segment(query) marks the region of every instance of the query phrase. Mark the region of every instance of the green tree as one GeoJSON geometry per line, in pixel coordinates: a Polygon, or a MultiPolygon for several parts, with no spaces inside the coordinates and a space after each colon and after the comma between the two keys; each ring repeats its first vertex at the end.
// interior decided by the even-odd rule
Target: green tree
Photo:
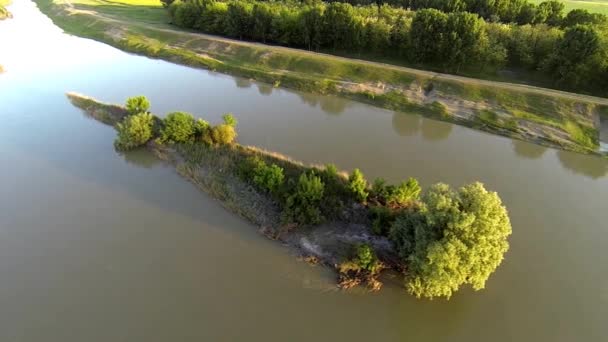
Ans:
{"type": "Polygon", "coordinates": [[[118,135],[114,143],[115,148],[118,150],[129,150],[143,145],[151,139],[152,135],[153,118],[151,114],[146,112],[140,112],[140,113],[127,116],[123,121],[117,124],[118,135]]]}
{"type": "Polygon", "coordinates": [[[126,103],[126,107],[127,111],[131,114],[136,114],[144,112],[148,112],[150,108],[150,103],[148,100],[145,96],[134,96],[136,97],[131,97],[127,99],[126,103]]]}
{"type": "Polygon", "coordinates": [[[253,171],[253,183],[262,189],[268,191],[273,194],[277,194],[284,182],[284,173],[282,168],[275,164],[267,165],[265,162],[261,161],[261,163],[257,163],[253,171]]]}
{"type": "Polygon", "coordinates": [[[319,207],[324,194],[324,184],[320,178],[313,174],[302,173],[299,178],[296,186],[292,194],[287,197],[283,214],[284,221],[302,224],[317,224],[321,222],[323,218],[319,207]]]}
{"type": "Polygon", "coordinates": [[[214,126],[211,130],[211,138],[213,143],[219,145],[225,145],[232,144],[237,137],[237,133],[234,127],[230,125],[226,124],[219,124],[221,125],[214,126]]]}
{"type": "Polygon", "coordinates": [[[252,10],[253,31],[252,34],[254,39],[259,40],[265,43],[267,39],[271,35],[272,31],[272,24],[273,18],[277,16],[277,14],[273,6],[266,3],[255,3],[252,10]]]}
{"type": "Polygon", "coordinates": [[[250,37],[252,32],[253,24],[252,16],[253,6],[249,3],[241,1],[231,1],[228,5],[226,16],[225,29],[226,27],[226,34],[231,37],[242,39],[246,37],[250,37]]]}
{"type": "Polygon", "coordinates": [[[485,23],[475,14],[463,12],[451,13],[448,17],[446,25],[446,33],[444,39],[444,49],[447,62],[448,68],[459,72],[462,66],[466,64],[477,64],[483,60],[482,55],[488,47],[488,39],[484,29],[485,23]]]}
{"type": "Polygon", "coordinates": [[[194,141],[196,131],[194,118],[190,113],[182,112],[174,112],[167,115],[167,116],[163,121],[163,125],[161,131],[161,140],[166,142],[177,143],[188,143],[194,141]]]}
{"type": "Polygon", "coordinates": [[[541,14],[546,18],[544,22],[552,26],[559,26],[563,19],[563,13],[565,6],[563,2],[555,0],[549,0],[551,1],[546,1],[539,4],[538,9],[541,14]]]}
{"type": "Polygon", "coordinates": [[[570,27],[578,25],[593,25],[603,23],[607,21],[606,15],[595,13],[591,13],[584,9],[574,9],[570,11],[562,21],[562,27],[570,27]]]}
{"type": "Polygon", "coordinates": [[[368,193],[367,189],[368,185],[366,180],[362,172],[358,168],[353,170],[353,171],[349,177],[349,183],[348,187],[351,192],[355,197],[358,202],[364,202],[368,198],[368,193]]]}
{"type": "Polygon", "coordinates": [[[310,50],[319,50],[323,37],[323,19],[325,7],[319,4],[304,7],[300,15],[300,19],[299,26],[300,24],[304,45],[310,50]]]}
{"type": "Polygon", "coordinates": [[[333,2],[328,5],[327,6],[324,16],[324,33],[323,35],[327,42],[334,50],[339,48],[344,49],[353,45],[355,38],[355,16],[353,6],[346,3],[333,2]]]}
{"type": "Polygon", "coordinates": [[[563,86],[576,87],[580,85],[588,79],[593,77],[593,73],[600,71],[595,68],[597,60],[594,58],[600,50],[600,36],[592,27],[580,25],[566,29],[563,39],[558,44],[552,55],[548,58],[544,65],[544,69],[551,73],[558,84],[563,86]]]}
{"type": "Polygon", "coordinates": [[[409,203],[418,199],[421,191],[421,188],[418,182],[415,178],[410,177],[407,181],[402,183],[395,187],[390,187],[389,192],[386,198],[387,203],[392,204],[401,205],[405,205],[409,203]]]}
{"type": "Polygon", "coordinates": [[[435,9],[425,9],[417,11],[412,22],[410,35],[414,61],[422,63],[438,63],[445,58],[443,48],[445,45],[448,19],[448,15],[435,9]]]}
{"type": "Polygon", "coordinates": [[[225,124],[232,127],[236,127],[238,123],[237,119],[234,117],[232,113],[227,113],[223,115],[222,118],[225,124]]]}
{"type": "Polygon", "coordinates": [[[476,290],[483,289],[488,278],[502,262],[504,254],[509,248],[507,238],[511,233],[511,226],[506,209],[495,192],[488,192],[481,183],[474,183],[461,188],[456,193],[443,183],[430,188],[423,198],[423,207],[417,212],[407,214],[398,218],[391,229],[390,237],[397,249],[401,258],[407,263],[410,274],[407,280],[407,287],[410,292],[418,297],[449,297],[463,285],[468,284],[476,290]]]}

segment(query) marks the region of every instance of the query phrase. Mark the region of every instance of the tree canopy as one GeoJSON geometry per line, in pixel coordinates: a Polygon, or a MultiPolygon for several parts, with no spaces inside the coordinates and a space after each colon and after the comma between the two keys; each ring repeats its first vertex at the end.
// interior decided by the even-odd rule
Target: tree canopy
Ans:
{"type": "Polygon", "coordinates": [[[390,233],[391,240],[395,243],[400,256],[408,265],[409,276],[406,284],[409,292],[419,297],[449,297],[463,285],[468,284],[476,290],[483,289],[488,278],[500,264],[509,246],[506,238],[511,234],[511,226],[506,209],[496,193],[487,191],[481,183],[473,183],[454,191],[444,184],[438,184],[430,188],[425,194],[422,200],[423,205],[421,209],[404,214],[396,219],[390,233]]]}

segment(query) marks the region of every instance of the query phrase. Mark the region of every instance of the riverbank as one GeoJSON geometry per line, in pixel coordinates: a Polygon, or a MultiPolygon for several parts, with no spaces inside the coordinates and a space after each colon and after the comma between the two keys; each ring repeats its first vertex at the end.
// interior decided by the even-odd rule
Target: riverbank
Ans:
{"type": "Polygon", "coordinates": [[[434,119],[450,122],[500,135],[557,148],[591,154],[599,154],[599,113],[608,103],[606,99],[520,85],[479,80],[332,56],[285,48],[256,44],[182,31],[162,23],[160,10],[141,5],[142,15],[136,18],[128,5],[115,6],[110,10],[70,1],[35,0],[41,10],[67,32],[101,41],[127,51],[178,63],[248,78],[278,86],[310,92],[338,95],[392,110],[418,113],[434,119]]]}

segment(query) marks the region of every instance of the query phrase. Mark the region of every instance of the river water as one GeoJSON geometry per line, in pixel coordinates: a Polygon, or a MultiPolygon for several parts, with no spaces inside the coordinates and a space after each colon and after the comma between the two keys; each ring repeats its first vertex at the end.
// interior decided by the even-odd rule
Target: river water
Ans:
{"type": "Polygon", "coordinates": [[[608,211],[608,161],[597,158],[553,150],[403,113],[394,113],[338,98],[287,91],[245,80],[128,54],[93,41],[65,35],[29,1],[18,0],[10,7],[16,18],[0,23],[0,62],[6,70],[0,81],[0,341],[88,342],[137,341],[605,341],[608,335],[608,211]],[[380,175],[394,182],[414,175],[425,185],[440,181],[458,186],[478,179],[499,193],[509,209],[513,227],[510,252],[483,292],[461,291],[450,300],[417,301],[396,284],[388,284],[377,294],[335,291],[333,272],[297,261],[287,249],[258,235],[256,228],[232,214],[143,151],[119,155],[112,147],[114,130],[84,116],[65,98],[65,91],[77,91],[106,101],[122,103],[127,96],[143,94],[150,98],[155,113],[184,109],[216,122],[224,112],[233,112],[239,120],[240,142],[278,151],[307,162],[333,162],[343,169],[361,168],[369,179],[380,175]]]}

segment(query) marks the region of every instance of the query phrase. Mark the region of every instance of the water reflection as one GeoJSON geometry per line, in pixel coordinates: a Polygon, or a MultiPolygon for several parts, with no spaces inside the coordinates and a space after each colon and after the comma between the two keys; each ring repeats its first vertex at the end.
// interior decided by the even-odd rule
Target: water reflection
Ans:
{"type": "Polygon", "coordinates": [[[162,161],[158,158],[150,151],[142,148],[143,149],[136,149],[131,151],[123,152],[119,152],[119,153],[127,163],[140,167],[149,169],[162,163],[162,161]]]}
{"type": "Polygon", "coordinates": [[[606,176],[608,172],[608,160],[593,156],[559,150],[557,153],[558,158],[561,164],[567,169],[576,174],[580,174],[591,178],[596,179],[606,176]]]}
{"type": "Polygon", "coordinates": [[[422,120],[421,129],[422,135],[426,140],[431,141],[440,141],[448,138],[453,129],[453,125],[429,119],[422,120]]]}
{"type": "Polygon", "coordinates": [[[244,78],[235,77],[235,82],[237,87],[240,88],[249,88],[253,85],[252,84],[251,80],[244,78]]]}
{"type": "Polygon", "coordinates": [[[273,88],[271,85],[263,83],[257,83],[258,90],[261,95],[267,96],[272,94],[273,88]]]}
{"type": "Polygon", "coordinates": [[[539,145],[529,143],[514,139],[512,142],[513,148],[516,154],[519,156],[530,159],[537,159],[541,157],[547,150],[547,148],[539,145]]]}
{"type": "Polygon", "coordinates": [[[344,112],[349,105],[350,101],[346,99],[334,96],[320,96],[315,94],[305,93],[300,93],[299,96],[302,101],[312,107],[317,107],[318,104],[322,110],[327,114],[334,115],[338,115],[344,112]]]}
{"type": "Polygon", "coordinates": [[[420,129],[421,117],[418,115],[412,115],[399,112],[394,112],[392,120],[392,126],[395,132],[400,136],[412,136],[416,134],[420,129]]]}

